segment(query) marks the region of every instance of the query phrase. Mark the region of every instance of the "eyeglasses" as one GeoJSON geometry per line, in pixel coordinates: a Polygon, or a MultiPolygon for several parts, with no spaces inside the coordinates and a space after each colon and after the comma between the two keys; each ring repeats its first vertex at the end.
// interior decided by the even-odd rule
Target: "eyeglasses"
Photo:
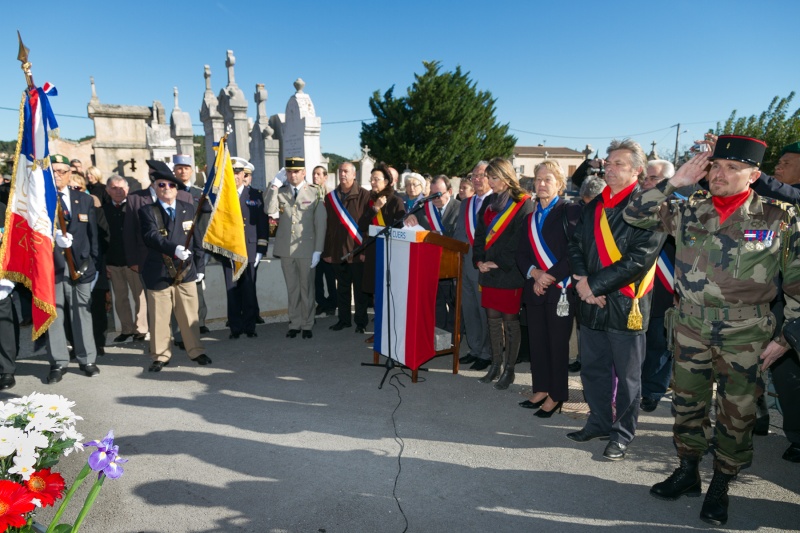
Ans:
{"type": "Polygon", "coordinates": [[[55,174],[60,176],[71,173],[71,170],[67,169],[68,170],[53,170],[53,171],[55,174]]]}
{"type": "Polygon", "coordinates": [[[177,188],[177,184],[170,182],[160,182],[156,185],[162,189],[167,187],[172,189],[177,188]]]}

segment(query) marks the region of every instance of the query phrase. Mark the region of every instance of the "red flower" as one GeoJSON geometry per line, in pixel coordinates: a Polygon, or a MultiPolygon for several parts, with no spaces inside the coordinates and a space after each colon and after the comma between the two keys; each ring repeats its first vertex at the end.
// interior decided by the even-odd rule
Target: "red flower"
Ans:
{"type": "Polygon", "coordinates": [[[34,510],[36,506],[31,501],[35,496],[24,486],[9,480],[0,480],[0,530],[6,530],[9,526],[14,527],[21,527],[26,525],[27,521],[24,515],[34,510]]]}
{"type": "Polygon", "coordinates": [[[39,499],[43,508],[54,504],[56,500],[62,498],[65,486],[63,477],[58,473],[51,473],[49,469],[43,469],[33,473],[30,478],[25,484],[28,489],[33,495],[32,497],[39,499]]]}

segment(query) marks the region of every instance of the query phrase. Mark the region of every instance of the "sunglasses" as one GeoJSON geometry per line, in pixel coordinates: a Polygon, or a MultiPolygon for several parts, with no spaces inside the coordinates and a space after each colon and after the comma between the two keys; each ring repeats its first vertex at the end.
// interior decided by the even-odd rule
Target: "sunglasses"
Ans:
{"type": "Polygon", "coordinates": [[[170,182],[160,182],[156,185],[162,189],[167,187],[172,189],[177,188],[177,184],[170,182]]]}

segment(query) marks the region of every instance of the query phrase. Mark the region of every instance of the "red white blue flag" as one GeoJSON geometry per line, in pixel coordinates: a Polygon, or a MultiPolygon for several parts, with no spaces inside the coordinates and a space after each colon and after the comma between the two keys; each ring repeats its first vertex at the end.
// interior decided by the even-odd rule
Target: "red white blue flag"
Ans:
{"type": "Polygon", "coordinates": [[[33,340],[45,332],[56,316],[53,247],[57,199],[57,192],[50,166],[48,140],[57,137],[57,123],[47,97],[57,95],[55,87],[47,83],[41,88],[32,88],[25,91],[20,107],[20,125],[9,199],[6,214],[5,229],[0,248],[0,277],[25,285],[31,290],[33,297],[32,308],[33,340]]]}

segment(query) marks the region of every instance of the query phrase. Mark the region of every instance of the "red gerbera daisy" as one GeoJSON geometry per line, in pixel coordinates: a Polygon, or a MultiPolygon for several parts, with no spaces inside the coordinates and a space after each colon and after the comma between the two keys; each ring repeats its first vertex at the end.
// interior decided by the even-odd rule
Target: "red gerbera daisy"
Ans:
{"type": "Polygon", "coordinates": [[[63,496],[65,485],[63,477],[58,473],[51,473],[49,468],[34,472],[25,484],[29,491],[33,493],[33,497],[39,499],[43,507],[54,505],[55,501],[63,496]]]}
{"type": "Polygon", "coordinates": [[[35,505],[31,501],[35,496],[24,486],[9,480],[0,480],[0,530],[6,530],[9,526],[16,527],[21,527],[26,525],[27,521],[25,515],[35,509],[35,505]]]}

